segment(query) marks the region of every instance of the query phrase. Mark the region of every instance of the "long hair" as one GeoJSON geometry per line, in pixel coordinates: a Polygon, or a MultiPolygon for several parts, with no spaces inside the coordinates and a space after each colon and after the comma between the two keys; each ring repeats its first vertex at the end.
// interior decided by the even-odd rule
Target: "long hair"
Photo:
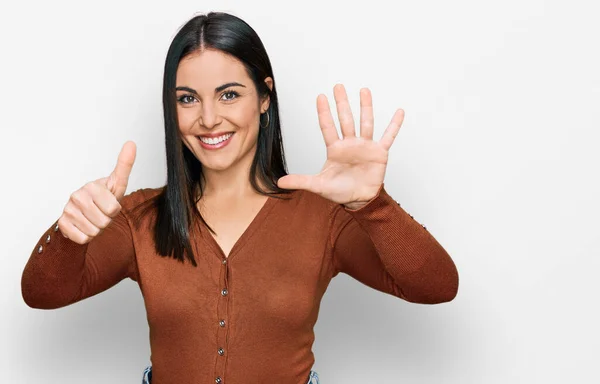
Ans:
{"type": "MultiPolygon", "coordinates": [[[[258,92],[259,97],[268,95],[270,99],[268,111],[270,121],[267,127],[259,129],[257,148],[250,171],[250,183],[258,193],[279,198],[278,194],[285,194],[291,191],[277,187],[277,180],[287,174],[281,130],[275,79],[270,61],[264,46],[256,32],[243,20],[230,14],[219,12],[211,12],[206,14],[195,16],[182,26],[170,44],[165,62],[163,82],[163,102],[167,171],[167,182],[158,195],[137,207],[145,206],[143,213],[156,208],[157,215],[153,230],[156,252],[163,257],[172,257],[182,262],[185,258],[189,259],[193,266],[197,265],[191,246],[189,237],[190,229],[200,220],[214,233],[195,206],[202,195],[203,189],[201,181],[203,177],[202,164],[183,143],[178,126],[175,91],[176,83],[176,72],[180,61],[189,54],[208,48],[219,50],[236,58],[241,61],[258,92]],[[264,81],[268,77],[274,78],[271,90],[264,81]],[[258,182],[259,179],[267,190],[263,190],[258,182]]],[[[134,220],[138,226],[142,220],[134,220]]]]}

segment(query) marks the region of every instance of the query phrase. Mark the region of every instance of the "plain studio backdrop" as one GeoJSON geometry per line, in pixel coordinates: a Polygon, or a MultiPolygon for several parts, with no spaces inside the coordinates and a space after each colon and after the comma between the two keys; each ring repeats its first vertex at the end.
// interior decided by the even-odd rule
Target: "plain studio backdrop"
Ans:
{"type": "Polygon", "coordinates": [[[124,141],[134,140],[138,150],[127,193],[167,182],[161,98],[163,64],[169,43],[181,25],[195,14],[213,10],[230,12],[244,19],[258,32],[271,58],[280,98],[285,149],[291,173],[318,173],[325,159],[325,148],[317,120],[316,98],[319,93],[327,94],[337,122],[332,88],[337,82],[345,84],[358,123],[360,87],[372,89],[375,115],[375,139],[379,139],[397,107],[406,110],[406,119],[390,152],[385,182],[387,191],[436,237],[454,259],[460,274],[459,294],[453,302],[437,305],[412,304],[369,288],[344,274],[334,279],[324,297],[316,329],[315,366],[323,384],[380,383],[596,383],[600,343],[598,297],[600,290],[599,189],[600,68],[598,8],[595,2],[525,1],[480,2],[476,0],[367,2],[304,1],[300,7],[284,2],[169,1],[90,2],[38,1],[3,2],[0,8],[1,78],[2,243],[4,247],[0,281],[0,370],[3,383],[139,383],[150,356],[148,329],[142,297],[137,284],[127,279],[105,292],[65,308],[47,311],[29,308],[20,297],[21,273],[40,236],[60,215],[71,193],[86,183],[111,173],[124,141]]]}

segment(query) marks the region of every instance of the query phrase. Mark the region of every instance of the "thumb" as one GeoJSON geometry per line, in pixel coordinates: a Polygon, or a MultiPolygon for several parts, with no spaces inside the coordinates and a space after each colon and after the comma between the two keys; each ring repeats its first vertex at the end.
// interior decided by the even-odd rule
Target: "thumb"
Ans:
{"type": "Polygon", "coordinates": [[[315,180],[314,176],[310,175],[290,174],[283,176],[277,180],[277,186],[281,188],[288,189],[300,189],[312,191],[314,192],[315,180]]]}
{"type": "Polygon", "coordinates": [[[116,198],[120,201],[124,195],[127,188],[129,178],[136,156],[136,147],[135,143],[131,141],[127,141],[123,146],[119,154],[116,166],[111,174],[106,179],[106,186],[116,198]]]}

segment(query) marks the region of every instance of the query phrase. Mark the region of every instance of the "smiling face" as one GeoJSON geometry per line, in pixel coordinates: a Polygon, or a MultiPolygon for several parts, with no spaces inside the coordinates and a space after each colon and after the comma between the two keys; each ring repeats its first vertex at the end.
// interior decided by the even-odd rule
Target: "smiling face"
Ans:
{"type": "MultiPolygon", "coordinates": [[[[237,58],[214,49],[207,49],[200,53],[193,53],[180,61],[176,75],[176,91],[178,123],[183,142],[202,164],[205,171],[222,171],[237,167],[243,167],[248,171],[255,154],[260,122],[260,114],[266,111],[269,105],[269,98],[265,97],[261,100],[252,80],[248,75],[244,66],[237,58]]],[[[270,76],[265,81],[269,87],[273,87],[270,76]]]]}

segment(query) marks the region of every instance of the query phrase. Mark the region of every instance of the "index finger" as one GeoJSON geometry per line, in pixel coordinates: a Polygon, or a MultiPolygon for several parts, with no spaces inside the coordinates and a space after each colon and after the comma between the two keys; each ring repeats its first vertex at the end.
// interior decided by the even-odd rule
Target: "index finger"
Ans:
{"type": "Polygon", "coordinates": [[[340,139],[339,138],[331,112],[329,104],[327,98],[324,94],[319,94],[317,98],[317,110],[319,123],[324,140],[327,147],[328,147],[340,139]]]}

